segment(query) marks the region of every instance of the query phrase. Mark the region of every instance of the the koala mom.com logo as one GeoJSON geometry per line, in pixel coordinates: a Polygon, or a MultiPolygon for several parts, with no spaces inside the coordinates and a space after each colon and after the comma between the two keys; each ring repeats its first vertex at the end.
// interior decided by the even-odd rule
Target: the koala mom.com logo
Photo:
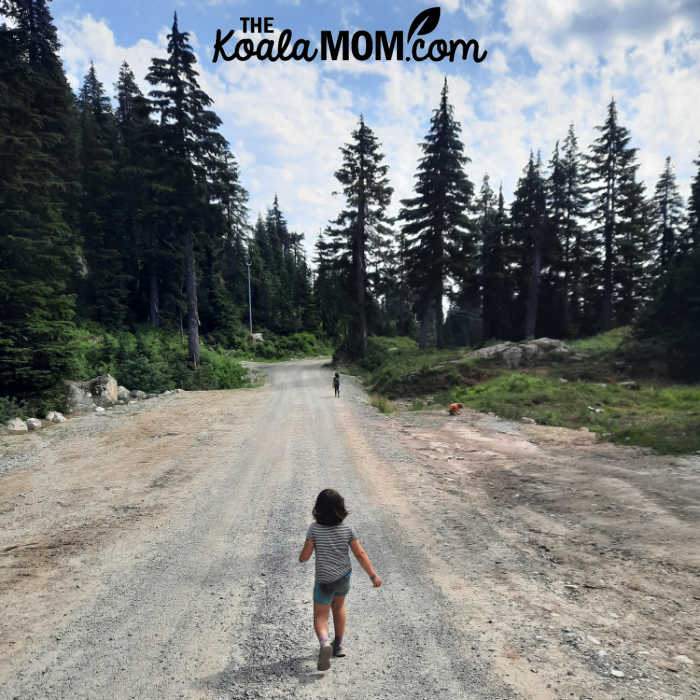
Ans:
{"type": "Polygon", "coordinates": [[[212,61],[216,63],[219,59],[245,61],[252,59],[263,61],[314,61],[317,57],[324,61],[355,60],[439,61],[472,60],[478,64],[486,58],[487,51],[479,52],[478,42],[474,39],[447,39],[437,38],[430,41],[426,37],[437,28],[440,18],[440,7],[423,10],[413,19],[406,35],[402,29],[390,32],[358,30],[351,33],[347,30],[336,31],[321,30],[320,46],[313,46],[308,39],[294,39],[292,30],[284,29],[278,33],[273,27],[273,17],[240,17],[243,34],[257,33],[262,37],[257,42],[248,36],[235,40],[235,30],[231,29],[224,35],[221,29],[217,29],[212,61]]]}

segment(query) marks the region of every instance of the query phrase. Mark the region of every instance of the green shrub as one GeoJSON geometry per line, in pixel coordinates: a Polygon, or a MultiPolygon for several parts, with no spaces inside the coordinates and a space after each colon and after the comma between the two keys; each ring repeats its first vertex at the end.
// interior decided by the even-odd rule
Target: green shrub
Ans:
{"type": "Polygon", "coordinates": [[[395,408],[386,397],[379,395],[373,397],[370,402],[373,407],[377,408],[380,412],[384,414],[393,413],[395,410],[395,408]]]}
{"type": "Polygon", "coordinates": [[[0,423],[5,423],[9,420],[18,417],[24,419],[30,417],[26,409],[26,404],[9,397],[0,397],[0,423]]]}

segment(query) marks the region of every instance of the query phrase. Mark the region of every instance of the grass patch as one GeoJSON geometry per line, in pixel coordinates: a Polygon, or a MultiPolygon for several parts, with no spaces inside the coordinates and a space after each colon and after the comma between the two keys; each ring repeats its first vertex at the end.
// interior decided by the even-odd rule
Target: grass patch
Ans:
{"type": "Polygon", "coordinates": [[[666,454],[683,454],[700,450],[700,386],[683,386],[647,387],[636,390],[618,385],[600,386],[582,381],[568,382],[516,372],[508,372],[491,381],[472,387],[457,387],[443,397],[445,401],[461,401],[466,405],[483,412],[492,412],[509,419],[532,418],[541,424],[577,428],[586,427],[603,438],[618,443],[645,446],[666,454]]]}
{"type": "Polygon", "coordinates": [[[393,413],[396,409],[386,397],[381,395],[377,395],[371,398],[370,404],[384,414],[393,413]]]}
{"type": "Polygon", "coordinates": [[[424,409],[425,408],[425,404],[422,400],[418,399],[414,399],[409,408],[409,410],[414,411],[419,411],[424,409]]]}
{"type": "Polygon", "coordinates": [[[623,343],[631,337],[631,326],[623,326],[591,337],[568,341],[567,344],[573,349],[579,353],[588,356],[595,356],[612,353],[618,350],[623,343]]]}

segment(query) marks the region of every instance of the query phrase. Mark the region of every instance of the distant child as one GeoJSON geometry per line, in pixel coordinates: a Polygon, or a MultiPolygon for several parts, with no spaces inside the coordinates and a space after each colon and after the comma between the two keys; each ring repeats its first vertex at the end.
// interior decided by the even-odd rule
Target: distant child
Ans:
{"type": "Polygon", "coordinates": [[[335,397],[339,397],[339,392],[340,382],[339,373],[337,372],[336,371],[333,380],[333,385],[335,393],[335,397]]]}
{"type": "Polygon", "coordinates": [[[381,581],[351,526],[342,523],[347,515],[343,497],[334,489],[325,489],[319,493],[312,511],[315,522],[310,525],[305,542],[299,557],[299,562],[306,562],[315,550],[315,584],[313,593],[314,607],[314,628],[320,644],[317,668],[322,671],[329,669],[331,656],[342,657],[346,655],[342,645],[346,622],[345,599],[350,587],[351,566],[349,548],[373,582],[374,587],[381,587],[381,581]],[[328,617],[332,609],[335,635],[332,645],[329,641],[328,617]]]}

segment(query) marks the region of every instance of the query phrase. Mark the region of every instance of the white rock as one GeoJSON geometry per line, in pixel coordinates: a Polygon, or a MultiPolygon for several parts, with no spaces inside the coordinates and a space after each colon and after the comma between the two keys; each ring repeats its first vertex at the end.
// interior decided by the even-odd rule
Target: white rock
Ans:
{"type": "Polygon", "coordinates": [[[7,431],[11,434],[20,434],[28,432],[28,427],[26,422],[17,416],[16,418],[10,420],[6,423],[7,431]]]}
{"type": "Polygon", "coordinates": [[[529,424],[536,424],[536,420],[530,417],[521,417],[521,422],[529,424]]]}
{"type": "Polygon", "coordinates": [[[93,399],[90,392],[83,383],[73,382],[68,382],[68,391],[67,404],[69,413],[92,410],[93,406],[93,399]]]}
{"type": "Polygon", "coordinates": [[[65,418],[62,413],[55,411],[51,411],[47,413],[46,418],[49,422],[56,423],[60,423],[65,422],[65,418]]]}
{"type": "Polygon", "coordinates": [[[118,400],[125,402],[129,400],[131,395],[130,391],[126,387],[122,386],[118,386],[118,400]]]}
{"type": "Polygon", "coordinates": [[[592,643],[596,645],[600,645],[601,643],[598,639],[592,636],[588,636],[588,640],[592,643]]]}
{"type": "Polygon", "coordinates": [[[694,661],[685,655],[679,654],[681,655],[678,655],[674,656],[674,660],[675,660],[687,665],[694,665],[694,661]]]}
{"type": "Polygon", "coordinates": [[[617,669],[613,668],[611,670],[611,675],[618,678],[622,678],[626,675],[621,671],[617,669]]]}
{"type": "Polygon", "coordinates": [[[95,412],[98,413],[106,413],[106,409],[105,408],[100,406],[96,406],[95,408],[95,412]]]}
{"type": "Polygon", "coordinates": [[[40,429],[42,426],[41,420],[36,418],[29,418],[26,422],[29,431],[40,429]]]}
{"type": "Polygon", "coordinates": [[[138,401],[144,400],[147,398],[146,393],[140,390],[132,390],[130,393],[132,398],[138,401]]]}

